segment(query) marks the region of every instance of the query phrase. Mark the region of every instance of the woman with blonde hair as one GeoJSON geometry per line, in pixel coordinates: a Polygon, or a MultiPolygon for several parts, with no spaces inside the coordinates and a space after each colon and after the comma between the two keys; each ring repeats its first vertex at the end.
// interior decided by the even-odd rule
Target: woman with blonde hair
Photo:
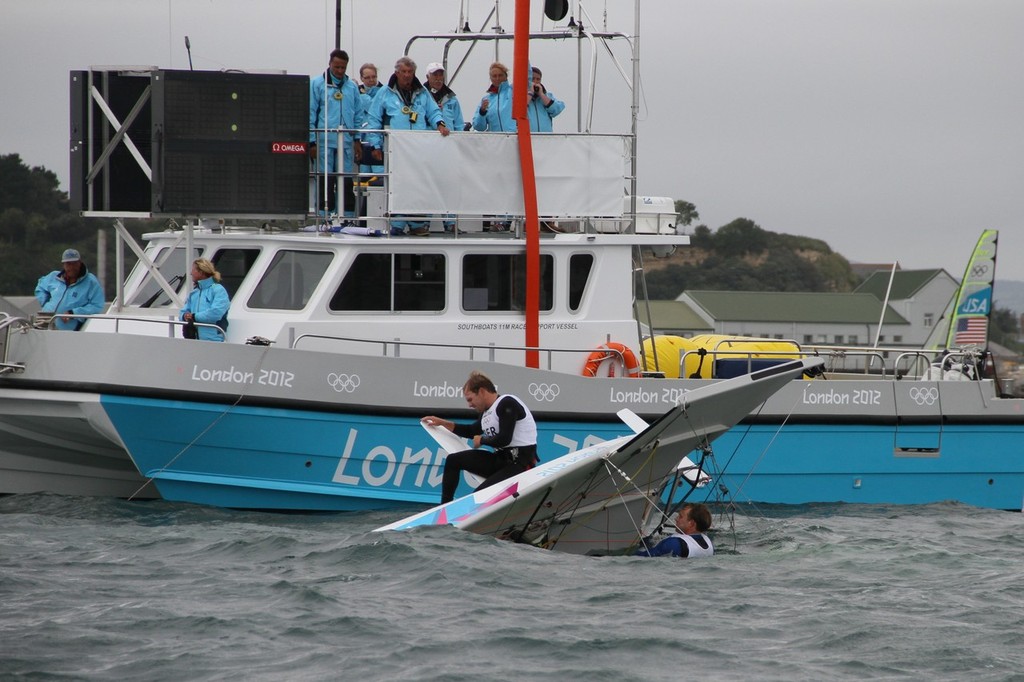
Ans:
{"type": "Polygon", "coordinates": [[[515,132],[516,126],[512,116],[512,88],[508,81],[509,71],[507,66],[500,62],[493,62],[489,68],[489,78],[491,84],[482,100],[473,119],[473,129],[479,131],[504,132],[515,132]]]}
{"type": "Polygon", "coordinates": [[[210,260],[203,258],[193,260],[191,271],[194,287],[180,313],[180,319],[188,323],[183,329],[184,338],[194,338],[211,341],[223,341],[227,326],[227,315],[230,304],[230,299],[226,289],[220,283],[221,275],[210,260]],[[208,326],[196,326],[196,322],[220,327],[221,332],[208,326]]]}

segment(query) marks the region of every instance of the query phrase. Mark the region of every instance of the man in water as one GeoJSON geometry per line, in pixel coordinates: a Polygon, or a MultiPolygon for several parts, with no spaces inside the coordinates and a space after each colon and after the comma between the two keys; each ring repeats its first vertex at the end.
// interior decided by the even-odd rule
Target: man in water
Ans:
{"type": "Polygon", "coordinates": [[[671,556],[683,558],[713,556],[714,550],[711,540],[705,533],[711,526],[712,521],[710,512],[704,504],[686,504],[678,512],[674,524],[677,532],[660,542],[652,548],[647,545],[646,541],[642,542],[643,547],[634,555],[643,557],[671,556]]]}
{"type": "Polygon", "coordinates": [[[459,424],[433,416],[424,417],[422,421],[429,425],[439,425],[464,438],[472,437],[473,449],[451,454],[445,460],[442,483],[441,505],[451,501],[458,486],[460,475],[463,470],[486,478],[478,490],[532,468],[537,462],[537,427],[531,412],[520,399],[510,394],[499,395],[493,382],[480,372],[472,372],[462,391],[468,405],[480,415],[473,424],[459,424]],[[481,447],[491,447],[493,451],[481,447]]]}

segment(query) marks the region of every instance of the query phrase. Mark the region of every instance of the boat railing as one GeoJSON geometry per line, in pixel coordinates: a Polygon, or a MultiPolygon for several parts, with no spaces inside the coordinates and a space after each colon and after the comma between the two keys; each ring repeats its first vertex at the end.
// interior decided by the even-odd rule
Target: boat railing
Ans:
{"type": "MultiPolygon", "coordinates": [[[[681,352],[679,363],[679,377],[686,377],[687,362],[696,356],[699,367],[703,357],[709,357],[711,364],[701,375],[722,378],[726,375],[714,365],[718,360],[740,361],[741,367],[731,369],[727,376],[752,372],[767,366],[795,359],[823,357],[827,360],[824,371],[829,377],[844,374],[851,376],[869,376],[873,378],[883,378],[895,372],[886,366],[885,351],[878,349],[867,349],[862,347],[804,346],[792,342],[794,348],[777,350],[730,348],[694,349],[681,352]]],[[[744,337],[733,340],[749,340],[744,337]]],[[[767,341],[780,342],[777,340],[763,339],[767,341]]]]}
{"type": "Polygon", "coordinates": [[[10,337],[11,333],[20,332],[32,326],[30,321],[23,317],[11,315],[5,312],[0,312],[0,375],[7,373],[19,372],[24,370],[24,365],[19,363],[14,363],[9,360],[10,337]]]}
{"type": "MultiPolygon", "coordinates": [[[[101,329],[99,333],[130,333],[121,329],[123,323],[137,323],[166,326],[166,334],[168,338],[183,338],[182,334],[178,333],[178,328],[182,328],[189,324],[174,317],[160,317],[99,314],[93,315],[75,315],[74,318],[81,318],[87,321],[113,321],[112,329],[101,329]]],[[[215,330],[224,338],[225,332],[217,324],[194,322],[195,326],[215,330]]],[[[50,318],[40,328],[52,329],[54,320],[50,318]]]]}
{"type": "MultiPolygon", "coordinates": [[[[289,347],[295,349],[305,340],[321,340],[380,346],[382,357],[401,357],[403,348],[428,348],[464,351],[469,361],[494,362],[498,351],[524,352],[532,351],[539,352],[545,360],[547,370],[552,370],[554,357],[559,354],[580,354],[585,357],[594,352],[594,348],[556,348],[510,345],[484,344],[458,344],[434,342],[420,342],[393,340],[370,339],[308,333],[303,333],[290,340],[289,347]]],[[[621,357],[622,353],[609,349],[608,354],[617,354],[621,357]]]]}

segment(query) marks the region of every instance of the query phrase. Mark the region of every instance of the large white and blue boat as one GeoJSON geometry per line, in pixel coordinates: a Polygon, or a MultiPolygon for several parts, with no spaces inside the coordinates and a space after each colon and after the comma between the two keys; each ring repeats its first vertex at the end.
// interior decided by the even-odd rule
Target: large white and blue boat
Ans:
{"type": "MultiPolygon", "coordinates": [[[[39,320],[0,319],[0,494],[36,491],[162,498],[225,507],[294,510],[355,510],[437,502],[444,452],[420,429],[419,418],[430,413],[469,417],[460,389],[471,369],[488,373],[502,392],[521,396],[539,421],[539,453],[543,461],[628,433],[615,415],[624,407],[651,421],[685,400],[687,393],[720,377],[816,354],[828,359],[821,375],[790,382],[693,459],[718,482],[697,495],[729,495],[733,500],[777,503],[844,502],[911,504],[951,500],[989,508],[1021,510],[1024,495],[1024,400],[1004,396],[997,379],[978,369],[985,348],[951,337],[936,349],[755,346],[752,339],[719,339],[702,350],[706,372],[687,379],[692,350],[678,354],[668,368],[652,363],[661,339],[649,340],[641,276],[644,259],[689,243],[655,209],[660,201],[636,196],[635,130],[631,135],[551,134],[532,137],[537,197],[523,189],[516,135],[488,133],[441,135],[415,131],[387,133],[387,185],[366,190],[367,217],[360,229],[323,221],[307,230],[273,228],[270,222],[217,220],[215,215],[182,216],[164,231],[147,234],[136,267],[122,279],[110,310],[88,319],[80,333],[58,332],[39,320]],[[214,261],[232,297],[225,343],[184,341],[177,316],[189,288],[189,262],[198,255],[214,261]],[[389,215],[435,215],[428,239],[388,236],[389,215]],[[510,225],[504,233],[485,230],[488,220],[510,225]],[[454,218],[460,231],[445,234],[442,223],[454,218]]],[[[987,231],[973,257],[961,292],[950,325],[977,330],[990,311],[996,234],[987,231]]],[[[114,211],[122,251],[134,243],[114,211]]]]}

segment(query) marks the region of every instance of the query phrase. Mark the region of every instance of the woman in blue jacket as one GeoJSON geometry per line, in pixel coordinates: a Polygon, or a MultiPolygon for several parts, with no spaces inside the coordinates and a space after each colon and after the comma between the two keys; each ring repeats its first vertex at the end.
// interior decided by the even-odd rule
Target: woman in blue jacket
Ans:
{"type": "Polygon", "coordinates": [[[479,131],[504,132],[516,132],[516,127],[512,114],[512,88],[508,81],[508,68],[500,62],[495,62],[490,65],[489,72],[490,85],[475,114],[472,123],[473,129],[479,131]]]}
{"type": "MultiPolygon", "coordinates": [[[[191,272],[194,286],[180,315],[181,321],[217,325],[224,332],[227,327],[227,315],[230,305],[230,300],[226,289],[220,283],[221,275],[209,259],[201,258],[193,261],[191,272]]],[[[198,339],[212,341],[224,341],[224,335],[211,327],[197,326],[198,339]]]]}

